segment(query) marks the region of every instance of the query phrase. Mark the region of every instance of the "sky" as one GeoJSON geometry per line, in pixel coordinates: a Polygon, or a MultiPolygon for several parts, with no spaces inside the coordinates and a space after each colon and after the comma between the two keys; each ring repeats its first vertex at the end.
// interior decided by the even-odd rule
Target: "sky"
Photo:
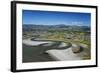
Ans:
{"type": "Polygon", "coordinates": [[[34,25],[56,25],[60,24],[69,25],[75,25],[86,26],[90,26],[91,22],[91,14],[89,13],[84,13],[70,12],[63,12],[49,11],[43,11],[29,10],[23,10],[22,14],[23,26],[25,24],[30,25],[34,24],[32,25],[36,24],[34,25]]]}

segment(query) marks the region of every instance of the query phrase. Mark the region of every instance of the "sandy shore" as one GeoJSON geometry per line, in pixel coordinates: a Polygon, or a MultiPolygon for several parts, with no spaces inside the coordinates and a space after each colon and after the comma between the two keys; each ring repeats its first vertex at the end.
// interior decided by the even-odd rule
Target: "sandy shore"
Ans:
{"type": "MultiPolygon", "coordinates": [[[[68,48],[67,48],[63,50],[59,50],[53,49],[55,50],[49,50],[45,52],[47,53],[53,58],[56,60],[64,61],[65,60],[81,60],[81,58],[82,57],[78,56],[79,55],[72,52],[72,47],[68,48]]],[[[75,44],[74,43],[74,45],[75,45],[75,44]]]]}
{"type": "Polygon", "coordinates": [[[23,44],[30,46],[37,46],[41,44],[48,43],[53,43],[49,41],[33,41],[30,39],[25,39],[21,42],[23,42],[23,44]]]}

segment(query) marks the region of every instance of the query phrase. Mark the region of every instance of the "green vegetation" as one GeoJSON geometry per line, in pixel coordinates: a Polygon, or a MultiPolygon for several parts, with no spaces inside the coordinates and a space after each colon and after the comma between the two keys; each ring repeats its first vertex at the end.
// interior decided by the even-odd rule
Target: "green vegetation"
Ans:
{"type": "Polygon", "coordinates": [[[87,45],[87,48],[85,48],[86,54],[85,53],[82,57],[83,60],[90,59],[91,57],[90,51],[91,51],[90,35],[89,29],[88,31],[82,30],[78,30],[76,29],[80,27],[77,27],[77,28],[73,30],[71,29],[72,30],[65,28],[60,28],[62,29],[58,28],[60,29],[56,28],[51,28],[53,29],[49,28],[47,29],[46,27],[42,29],[43,28],[38,27],[40,28],[34,28],[33,26],[33,29],[25,31],[25,28],[23,31],[23,39],[26,38],[31,38],[42,39],[49,40],[62,41],[66,43],[70,42],[71,43],[82,44],[87,45]]]}

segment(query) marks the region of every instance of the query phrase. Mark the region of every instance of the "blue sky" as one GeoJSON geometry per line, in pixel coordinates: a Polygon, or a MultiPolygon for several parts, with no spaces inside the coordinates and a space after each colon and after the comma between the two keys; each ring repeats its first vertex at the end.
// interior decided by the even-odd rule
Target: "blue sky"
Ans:
{"type": "Polygon", "coordinates": [[[22,13],[23,17],[22,15],[23,24],[27,24],[30,25],[34,24],[38,25],[42,24],[40,25],[56,25],[60,24],[71,25],[77,25],[86,26],[90,26],[91,18],[91,14],[89,13],[83,13],[69,12],[62,12],[48,11],[43,11],[29,10],[23,10],[23,15],[22,13]]]}

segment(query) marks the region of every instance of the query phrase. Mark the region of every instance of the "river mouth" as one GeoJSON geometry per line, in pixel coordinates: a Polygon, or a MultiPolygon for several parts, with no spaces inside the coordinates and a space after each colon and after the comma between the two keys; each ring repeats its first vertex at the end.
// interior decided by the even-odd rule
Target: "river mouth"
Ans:
{"type": "Polygon", "coordinates": [[[62,41],[48,40],[34,39],[25,39],[27,40],[23,40],[23,44],[27,45],[28,46],[42,47],[45,48],[57,49],[61,50],[59,49],[65,49],[71,47],[71,43],[65,43],[62,41]]]}
{"type": "Polygon", "coordinates": [[[46,55],[45,51],[50,50],[57,49],[55,50],[59,49],[57,50],[62,50],[67,48],[71,46],[72,45],[68,43],[68,44],[63,43],[62,41],[57,41],[45,40],[41,40],[37,39],[39,40],[34,39],[36,40],[30,39],[25,39],[27,40],[23,40],[23,45],[22,43],[23,47],[23,63],[32,62],[42,62],[53,61],[57,61],[51,57],[47,54],[46,55]]]}
{"type": "Polygon", "coordinates": [[[76,43],[71,44],[73,43],[65,43],[62,41],[47,40],[42,40],[44,39],[40,40],[42,39],[23,39],[23,45],[22,43],[23,49],[23,56],[22,61],[23,63],[34,62],[42,62],[57,61],[72,60],[83,60],[81,59],[83,54],[85,53],[84,50],[80,50],[80,49],[79,50],[77,53],[73,53],[73,50],[74,48],[76,52],[78,49],[77,49],[79,45],[74,44],[76,43]],[[76,48],[76,50],[75,48],[76,46],[76,48]]]}

